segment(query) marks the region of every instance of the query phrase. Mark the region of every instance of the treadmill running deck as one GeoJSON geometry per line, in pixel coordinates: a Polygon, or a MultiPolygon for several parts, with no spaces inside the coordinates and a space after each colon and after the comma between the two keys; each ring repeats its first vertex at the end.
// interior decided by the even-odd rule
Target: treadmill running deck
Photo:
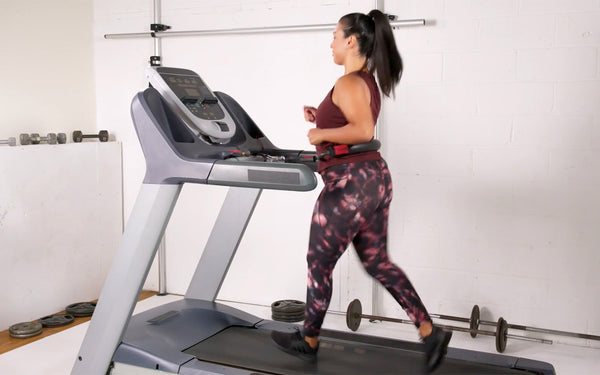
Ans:
{"type": "MultiPolygon", "coordinates": [[[[408,342],[396,347],[387,347],[359,342],[353,342],[322,336],[317,362],[310,363],[284,353],[275,346],[270,337],[271,330],[232,326],[184,351],[202,361],[271,374],[321,374],[325,375],[354,374],[422,374],[423,356],[418,344],[408,342]]],[[[436,371],[436,375],[493,374],[517,374],[524,375],[523,371],[470,362],[463,360],[447,358],[441,367],[436,371]]]]}

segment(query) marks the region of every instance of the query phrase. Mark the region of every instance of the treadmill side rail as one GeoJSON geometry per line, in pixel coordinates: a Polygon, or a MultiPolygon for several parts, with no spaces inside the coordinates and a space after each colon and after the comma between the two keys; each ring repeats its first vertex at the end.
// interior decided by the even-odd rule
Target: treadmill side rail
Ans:
{"type": "Polygon", "coordinates": [[[301,164],[252,162],[220,160],[215,162],[207,180],[207,184],[217,185],[282,190],[305,191],[313,190],[317,185],[317,181],[315,175],[307,166],[301,164]]]}
{"type": "Polygon", "coordinates": [[[71,372],[72,375],[105,375],[110,364],[116,348],[120,343],[155,255],[159,244],[183,185],[159,185],[143,184],[128,222],[119,247],[117,251],[86,334],[71,372]]]}

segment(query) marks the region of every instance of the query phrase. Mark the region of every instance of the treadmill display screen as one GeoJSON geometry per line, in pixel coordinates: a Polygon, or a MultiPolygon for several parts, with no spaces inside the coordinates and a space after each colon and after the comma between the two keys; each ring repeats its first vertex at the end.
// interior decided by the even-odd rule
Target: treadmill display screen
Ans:
{"type": "Polygon", "coordinates": [[[192,76],[188,76],[168,74],[162,73],[163,77],[171,89],[185,105],[191,113],[202,119],[209,120],[219,120],[225,117],[224,113],[219,105],[217,100],[212,93],[200,78],[192,76]]]}
{"type": "Polygon", "coordinates": [[[188,96],[199,97],[201,96],[200,92],[197,89],[193,88],[185,88],[185,91],[188,96]]]}

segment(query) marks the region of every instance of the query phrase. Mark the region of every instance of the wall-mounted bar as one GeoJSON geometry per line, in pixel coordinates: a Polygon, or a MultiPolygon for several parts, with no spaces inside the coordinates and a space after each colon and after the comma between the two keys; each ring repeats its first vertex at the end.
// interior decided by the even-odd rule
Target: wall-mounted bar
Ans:
{"type": "MultiPolygon", "coordinates": [[[[173,37],[196,36],[218,35],[241,34],[259,34],[270,33],[293,32],[311,31],[334,30],[337,24],[319,24],[315,25],[278,26],[271,27],[239,28],[204,30],[180,31],[150,32],[136,33],[106,34],[103,36],[107,39],[142,38],[151,37],[156,38],[173,37]]],[[[401,20],[391,21],[390,24],[393,28],[409,26],[422,26],[426,25],[425,19],[412,19],[410,20],[401,20]]]]}

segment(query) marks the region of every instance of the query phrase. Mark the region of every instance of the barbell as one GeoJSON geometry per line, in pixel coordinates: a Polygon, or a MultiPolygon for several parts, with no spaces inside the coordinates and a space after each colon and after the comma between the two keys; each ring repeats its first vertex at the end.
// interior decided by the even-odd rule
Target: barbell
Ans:
{"type": "MultiPolygon", "coordinates": [[[[505,351],[508,338],[513,339],[537,342],[547,344],[552,344],[551,340],[542,339],[516,335],[508,334],[509,325],[501,316],[495,324],[496,328],[495,332],[480,330],[478,328],[480,322],[479,317],[479,308],[477,307],[476,319],[473,319],[468,328],[446,325],[436,324],[438,327],[454,331],[465,332],[470,333],[473,338],[480,334],[495,337],[496,346],[496,350],[501,353],[505,351]]],[[[378,320],[397,323],[410,324],[414,324],[412,321],[404,319],[386,317],[374,315],[362,314],[362,306],[359,300],[355,299],[348,306],[346,314],[346,319],[347,327],[353,331],[356,331],[360,325],[362,319],[378,320]]],[[[432,317],[437,317],[440,319],[445,319],[448,317],[454,318],[452,320],[463,319],[460,321],[469,322],[469,319],[435,314],[431,314],[432,317]]],[[[476,314],[472,311],[472,317],[476,314]]]]}
{"type": "MultiPolygon", "coordinates": [[[[508,329],[513,329],[532,332],[549,334],[579,338],[583,339],[596,340],[600,341],[600,336],[588,334],[565,331],[544,328],[540,328],[523,325],[513,324],[507,324],[508,329]]],[[[477,331],[480,325],[496,326],[495,322],[488,321],[480,319],[480,310],[478,305],[474,305],[472,309],[470,318],[465,318],[448,315],[429,314],[431,317],[446,320],[448,320],[469,323],[470,327],[477,331]]],[[[472,333],[471,336],[476,337],[477,333],[472,333]]]]}

